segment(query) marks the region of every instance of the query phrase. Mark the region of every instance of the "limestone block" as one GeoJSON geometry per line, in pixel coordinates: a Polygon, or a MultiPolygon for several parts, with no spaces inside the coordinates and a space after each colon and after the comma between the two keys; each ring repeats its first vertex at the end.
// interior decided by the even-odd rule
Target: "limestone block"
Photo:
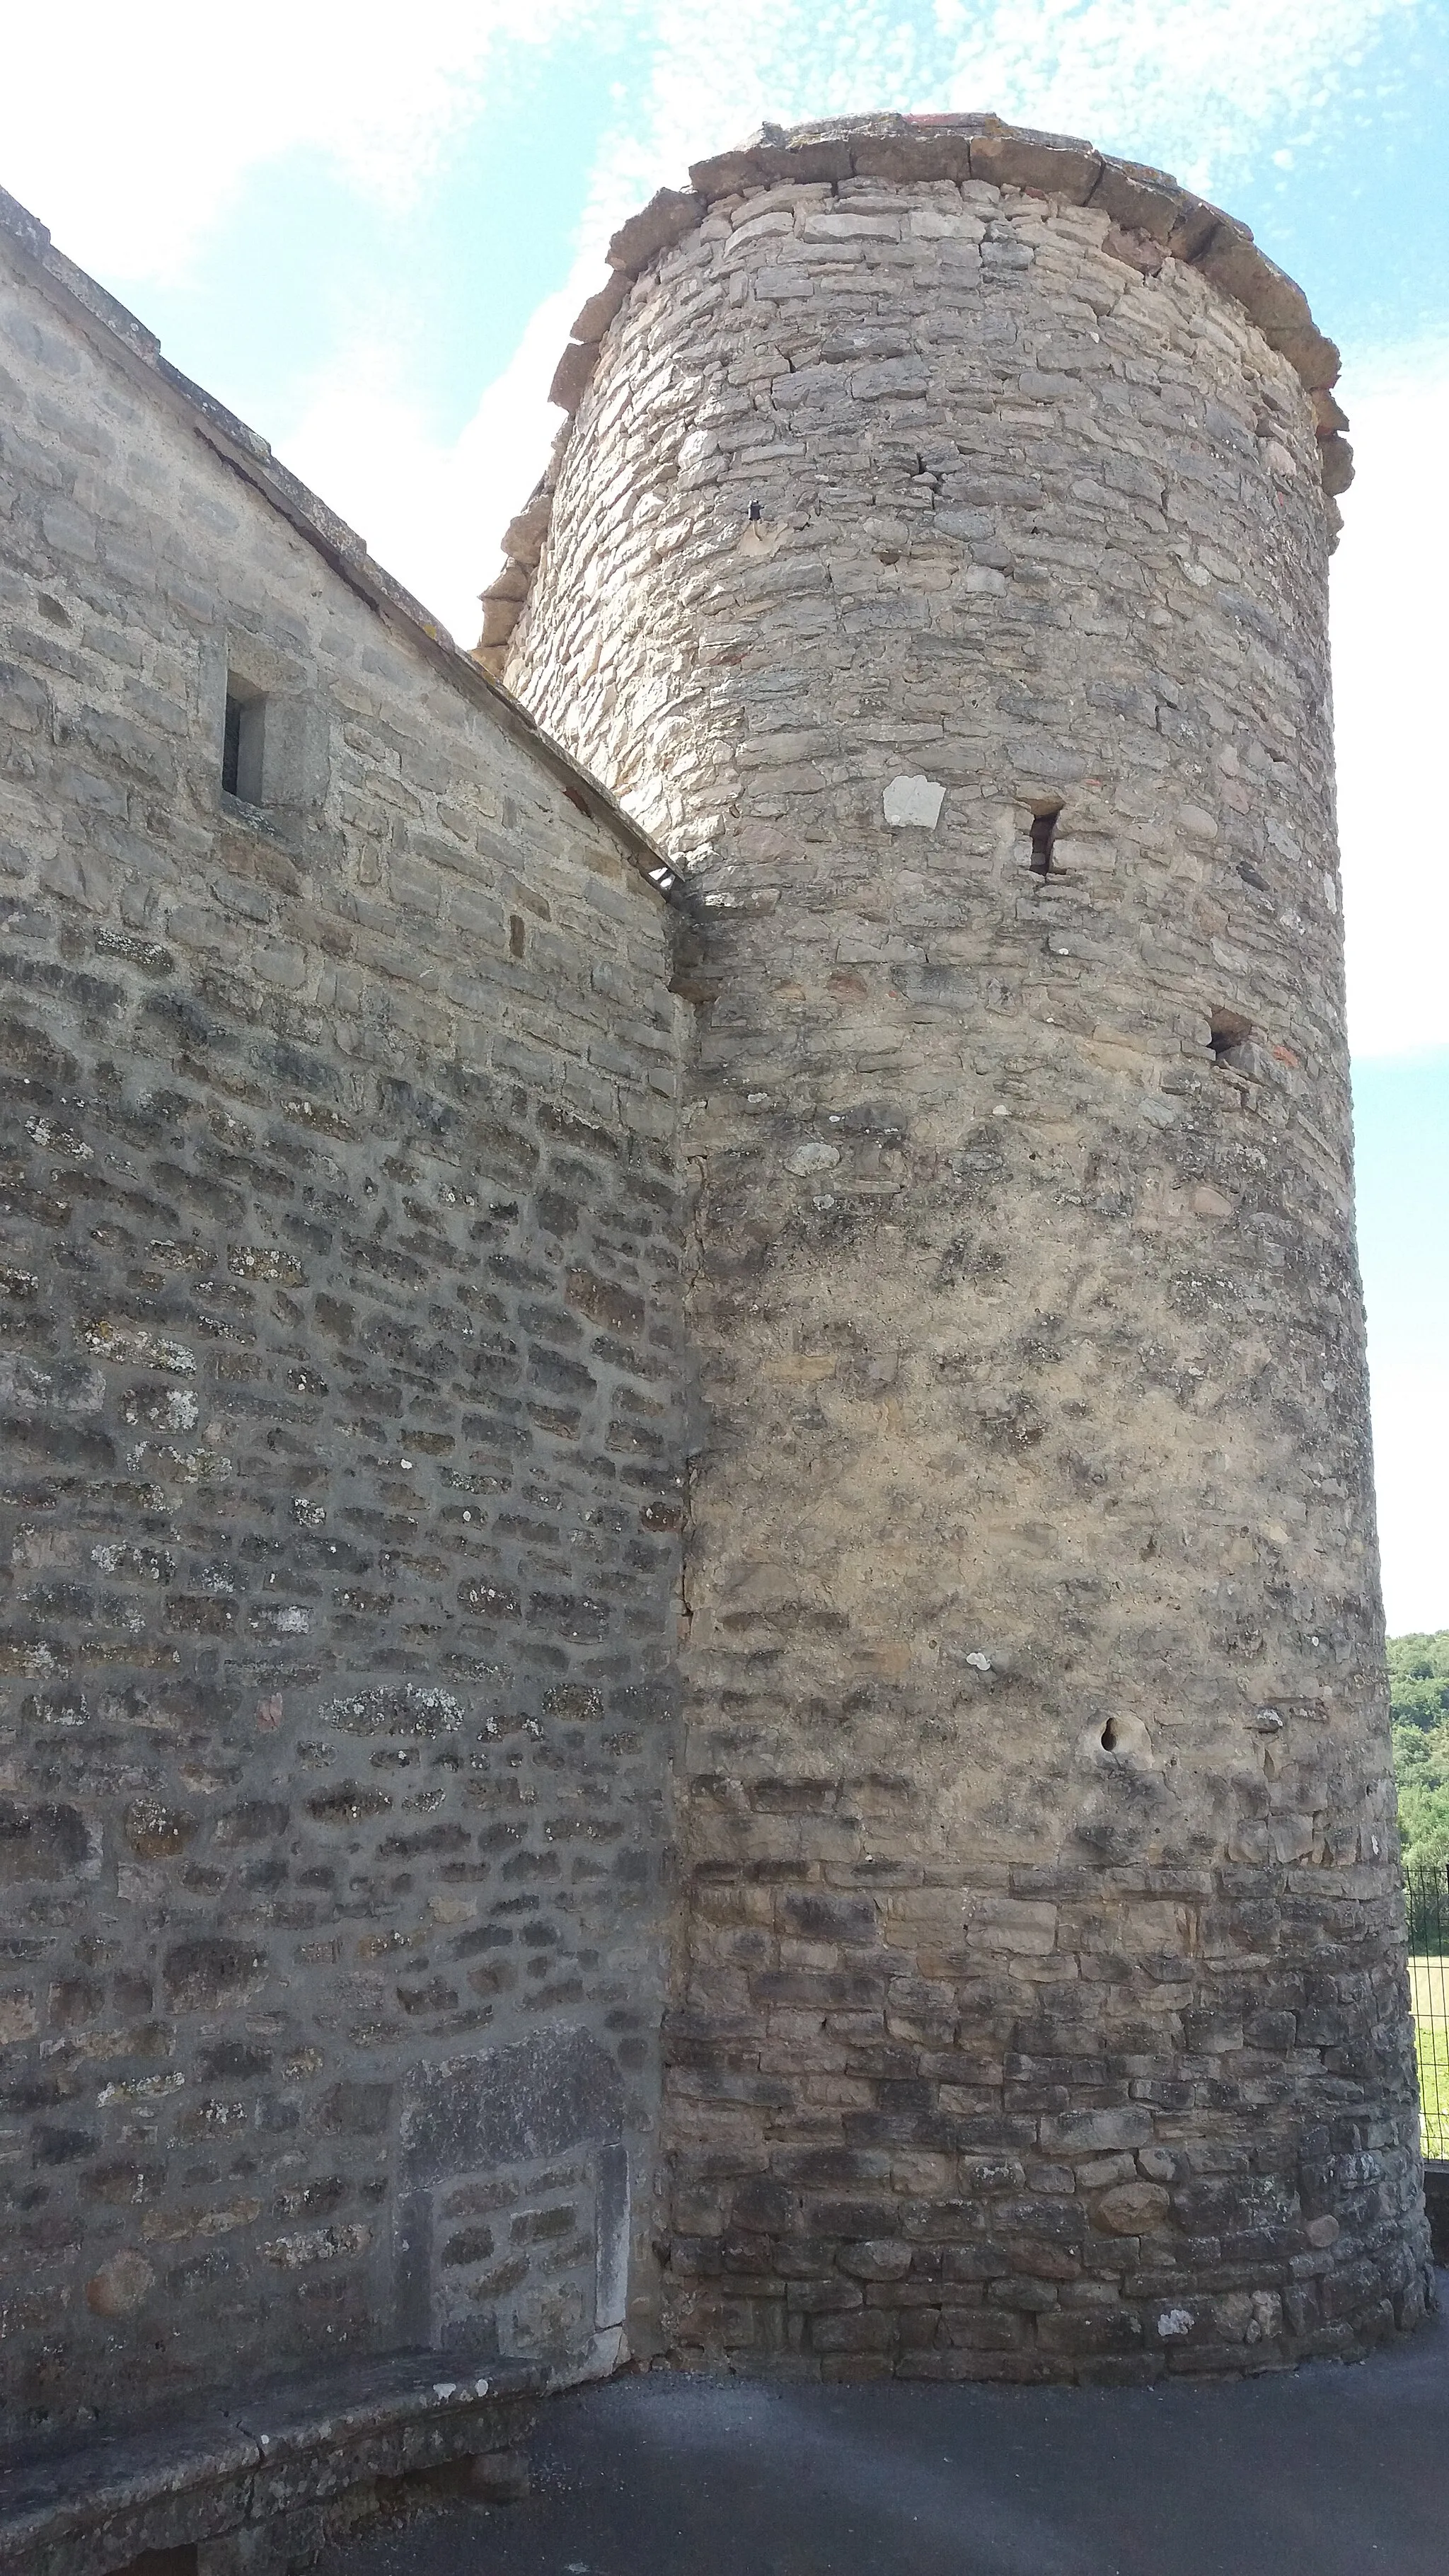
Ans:
{"type": "Polygon", "coordinates": [[[1135,2237],[1155,2233],[1167,2223],[1171,2209],[1170,2193],[1160,2185],[1149,2181],[1127,2182],[1105,2191],[1093,2210],[1093,2223],[1115,2235],[1135,2237]]]}
{"type": "Polygon", "coordinates": [[[885,821],[892,827],[920,827],[933,831],[939,822],[945,795],[945,786],[924,775],[908,775],[896,778],[885,788],[882,801],[885,821]]]}
{"type": "Polygon", "coordinates": [[[504,645],[513,632],[521,612],[522,602],[516,598],[500,598],[485,595],[480,641],[484,646],[491,647],[504,645]]]}
{"type": "Polygon", "coordinates": [[[561,355],[550,383],[548,399],[571,415],[576,411],[598,365],[599,349],[596,342],[586,343],[571,340],[561,355]]]}
{"type": "Polygon", "coordinates": [[[95,2273],[86,2285],[87,2304],[101,2317],[116,2318],[130,2315],[143,2305],[156,2284],[156,2274],[150,2262],[135,2249],[127,2249],[114,2256],[95,2273]]]}
{"type": "Polygon", "coordinates": [[[693,191],[709,202],[738,195],[743,191],[763,185],[767,176],[764,162],[754,151],[746,147],[710,157],[690,165],[689,176],[693,191]]]}
{"type": "Polygon", "coordinates": [[[1276,346],[1275,333],[1300,333],[1312,326],[1307,299],[1300,288],[1258,248],[1248,227],[1222,220],[1195,262],[1224,292],[1235,296],[1276,346]]]}
{"type": "Polygon", "coordinates": [[[502,545],[506,555],[531,569],[538,563],[548,528],[552,505],[551,494],[541,491],[533,495],[523,511],[517,514],[504,531],[502,545]]]}
{"type": "Polygon", "coordinates": [[[764,127],[751,149],[761,176],[766,183],[782,180],[793,185],[833,184],[851,177],[853,169],[853,148],[850,134],[806,127],[787,135],[779,128],[764,127]]]}
{"type": "Polygon", "coordinates": [[[630,218],[611,239],[606,253],[610,267],[630,277],[636,275],[650,260],[697,228],[703,214],[704,200],[700,195],[662,188],[640,213],[630,218]]]}
{"type": "Polygon", "coordinates": [[[1146,231],[1125,229],[1114,224],[1105,236],[1101,247],[1107,255],[1135,268],[1144,276],[1158,274],[1167,255],[1165,247],[1146,231]]]}
{"type": "Polygon", "coordinates": [[[1091,145],[1078,139],[1012,127],[973,138],[970,149],[972,177],[992,184],[1048,192],[1074,204],[1084,204],[1098,184],[1103,160],[1091,145]]]}
{"type": "Polygon", "coordinates": [[[1149,167],[1105,156],[1089,203],[1107,213],[1115,226],[1130,234],[1138,232],[1165,249],[1188,204],[1187,193],[1169,175],[1149,167]]]}
{"type": "Polygon", "coordinates": [[[971,134],[986,130],[985,119],[943,120],[938,124],[923,118],[907,117],[900,135],[862,135],[852,146],[853,175],[903,183],[958,182],[971,178],[971,134]]]}
{"type": "Polygon", "coordinates": [[[1274,342],[1310,393],[1329,390],[1337,383],[1341,372],[1341,354],[1336,344],[1314,328],[1300,332],[1284,329],[1275,336],[1274,342]]]}
{"type": "Polygon", "coordinates": [[[1171,257],[1186,262],[1193,262],[1224,220],[1220,209],[1184,190],[1169,232],[1167,246],[1171,257]]]}
{"type": "Polygon", "coordinates": [[[571,326],[570,339],[586,344],[599,342],[627,299],[628,279],[620,274],[615,274],[584,304],[571,326]]]}

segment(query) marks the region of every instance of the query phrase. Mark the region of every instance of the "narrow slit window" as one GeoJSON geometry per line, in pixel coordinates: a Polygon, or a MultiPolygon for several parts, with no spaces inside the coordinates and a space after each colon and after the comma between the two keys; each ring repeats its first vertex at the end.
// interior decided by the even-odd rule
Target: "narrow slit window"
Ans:
{"type": "Polygon", "coordinates": [[[240,801],[260,806],[262,799],[265,701],[263,695],[235,676],[229,674],[225,704],[221,782],[224,792],[240,801]]]}
{"type": "Polygon", "coordinates": [[[1061,807],[1034,814],[1031,829],[1031,871],[1044,879],[1053,872],[1053,854],[1061,807]]]}

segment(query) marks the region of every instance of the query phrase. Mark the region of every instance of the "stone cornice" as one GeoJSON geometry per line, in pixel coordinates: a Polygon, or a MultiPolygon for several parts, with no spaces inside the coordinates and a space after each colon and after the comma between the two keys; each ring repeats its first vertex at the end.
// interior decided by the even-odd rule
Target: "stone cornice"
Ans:
{"type": "Polygon", "coordinates": [[[1170,258],[1196,268],[1217,290],[1237,303],[1301,378],[1315,413],[1325,492],[1332,498],[1346,489],[1354,472],[1345,416],[1332,396],[1340,365],[1338,348],[1317,329],[1302,290],[1256,244],[1249,228],[1158,170],[1105,155],[1085,140],[1010,126],[990,114],[844,117],[785,129],[765,124],[745,145],[692,165],[689,190],[662,189],[613,236],[607,251],[609,278],[580,311],[552,379],[549,398],[566,413],[545,475],[503,534],[504,569],[483,595],[484,623],[476,658],[497,677],[545,542],[563,450],[609,329],[633,282],[660,256],[699,227],[713,202],[784,183],[828,185],[861,178],[900,183],[976,180],[1103,211],[1110,221],[1103,249],[1143,275],[1156,274],[1170,258]]]}

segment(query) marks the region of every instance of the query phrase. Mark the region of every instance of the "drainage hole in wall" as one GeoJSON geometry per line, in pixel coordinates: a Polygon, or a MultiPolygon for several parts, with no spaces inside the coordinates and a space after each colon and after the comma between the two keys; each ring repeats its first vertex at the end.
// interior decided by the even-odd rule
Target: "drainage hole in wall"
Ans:
{"type": "Polygon", "coordinates": [[[1053,873],[1053,853],[1057,829],[1062,809],[1058,807],[1036,813],[1033,817],[1031,831],[1031,856],[1030,865],[1032,872],[1044,878],[1053,873]]]}
{"type": "Polygon", "coordinates": [[[1220,1063],[1233,1061],[1234,1053],[1252,1036],[1252,1023],[1241,1014],[1225,1008],[1218,1008],[1211,1013],[1209,1042],[1214,1059],[1220,1063]]]}
{"type": "Polygon", "coordinates": [[[1100,1741],[1103,1749],[1110,1752],[1116,1749],[1118,1737],[1117,1722],[1115,1718],[1109,1718],[1102,1731],[1100,1741]]]}

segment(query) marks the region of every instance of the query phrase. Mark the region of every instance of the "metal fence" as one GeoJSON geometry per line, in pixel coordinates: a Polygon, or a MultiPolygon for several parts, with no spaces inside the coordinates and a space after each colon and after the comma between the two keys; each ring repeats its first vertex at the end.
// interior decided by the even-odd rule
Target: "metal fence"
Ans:
{"type": "Polygon", "coordinates": [[[1420,2096],[1423,2152],[1427,2159],[1449,2159],[1449,1864],[1442,1862],[1417,1867],[1406,1873],[1409,1969],[1420,2096]]]}

